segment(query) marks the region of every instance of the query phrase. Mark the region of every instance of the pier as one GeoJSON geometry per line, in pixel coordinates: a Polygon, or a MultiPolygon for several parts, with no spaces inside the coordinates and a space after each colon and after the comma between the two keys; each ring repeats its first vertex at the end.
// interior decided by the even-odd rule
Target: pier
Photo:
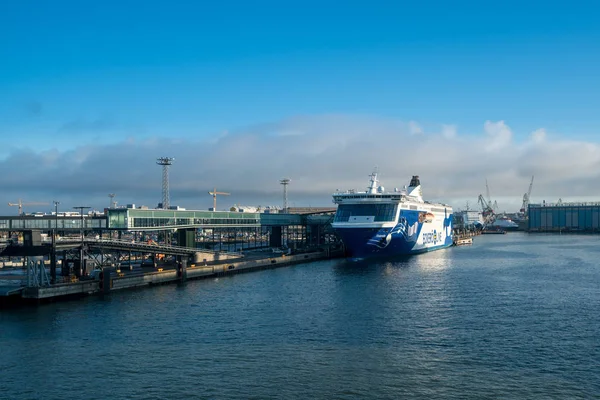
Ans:
{"type": "Polygon", "coordinates": [[[455,229],[453,233],[453,245],[456,246],[464,245],[468,245],[473,243],[473,238],[481,234],[481,231],[477,230],[455,229]]]}
{"type": "Polygon", "coordinates": [[[113,291],[232,274],[342,256],[343,248],[331,230],[330,223],[334,210],[303,210],[302,214],[268,214],[254,213],[122,208],[105,210],[103,214],[73,216],[51,215],[23,215],[16,217],[0,217],[0,231],[5,231],[10,238],[0,250],[0,261],[5,268],[0,276],[0,305],[10,303],[34,303],[88,295],[107,294],[113,291]]]}
{"type": "Polygon", "coordinates": [[[174,263],[166,263],[148,267],[140,266],[135,268],[127,269],[116,267],[104,267],[100,269],[96,269],[97,273],[66,281],[60,281],[54,284],[45,284],[39,268],[32,268],[30,273],[22,277],[21,282],[15,281],[13,285],[3,284],[0,288],[0,306],[4,296],[4,303],[36,304],[43,301],[52,301],[61,299],[91,295],[108,294],[113,291],[137,288],[163,284],[182,283],[188,280],[207,278],[278,267],[342,256],[343,252],[340,247],[327,246],[314,250],[295,254],[275,253],[271,251],[255,252],[247,255],[241,254],[224,259],[204,260],[188,264],[186,258],[174,263]]]}

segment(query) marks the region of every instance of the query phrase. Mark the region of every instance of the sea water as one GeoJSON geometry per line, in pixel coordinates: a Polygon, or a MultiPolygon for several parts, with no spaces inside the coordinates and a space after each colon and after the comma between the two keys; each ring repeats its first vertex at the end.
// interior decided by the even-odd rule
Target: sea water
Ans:
{"type": "Polygon", "coordinates": [[[355,262],[337,259],[160,287],[112,293],[108,296],[0,311],[0,398],[7,399],[360,399],[438,398],[541,399],[600,398],[600,236],[512,234],[475,237],[473,244],[400,259],[355,262]]]}

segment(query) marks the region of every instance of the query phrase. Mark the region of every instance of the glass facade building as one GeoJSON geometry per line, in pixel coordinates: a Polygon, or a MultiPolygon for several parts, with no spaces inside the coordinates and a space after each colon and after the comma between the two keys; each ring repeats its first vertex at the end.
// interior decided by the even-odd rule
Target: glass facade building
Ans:
{"type": "Polygon", "coordinates": [[[50,231],[54,229],[62,231],[79,231],[82,227],[87,230],[107,230],[107,219],[103,216],[84,216],[83,220],[78,216],[61,216],[57,217],[50,215],[43,216],[20,216],[12,217],[0,216],[0,231],[10,231],[33,230],[50,231]]]}
{"type": "Polygon", "coordinates": [[[50,231],[54,229],[66,232],[84,229],[89,230],[146,231],[176,228],[252,228],[264,226],[288,226],[327,223],[331,216],[319,215],[281,214],[230,212],[195,211],[179,210],[144,209],[122,208],[124,209],[110,209],[106,214],[84,215],[83,220],[80,215],[64,216],[46,215],[0,216],[0,231],[12,231],[33,230],[50,231]]]}

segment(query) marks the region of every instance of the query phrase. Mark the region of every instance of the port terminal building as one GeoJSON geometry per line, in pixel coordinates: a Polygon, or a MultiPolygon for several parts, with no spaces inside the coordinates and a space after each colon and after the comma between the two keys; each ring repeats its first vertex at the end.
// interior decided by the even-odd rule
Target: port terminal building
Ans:
{"type": "Polygon", "coordinates": [[[600,202],[569,202],[545,203],[538,204],[530,204],[528,208],[528,231],[533,232],[600,232],[600,202]]]}
{"type": "Polygon", "coordinates": [[[157,239],[164,238],[166,233],[180,246],[193,247],[203,244],[213,247],[220,243],[237,243],[239,248],[285,246],[294,243],[303,246],[324,244],[334,239],[330,224],[336,209],[289,210],[298,212],[276,213],[189,210],[181,209],[157,209],[126,207],[106,209],[102,212],[76,213],[28,214],[16,216],[0,216],[0,232],[8,233],[35,230],[49,234],[55,231],[64,236],[83,234],[88,235],[107,235],[122,237],[133,237],[138,240],[157,239]]]}

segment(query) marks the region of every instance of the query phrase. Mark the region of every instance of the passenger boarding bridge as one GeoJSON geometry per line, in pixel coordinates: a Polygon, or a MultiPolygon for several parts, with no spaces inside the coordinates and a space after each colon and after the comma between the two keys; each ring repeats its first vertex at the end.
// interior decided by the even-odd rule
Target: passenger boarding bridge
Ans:
{"type": "Polygon", "coordinates": [[[197,232],[207,231],[211,233],[214,242],[225,234],[230,236],[240,234],[258,236],[268,234],[270,246],[281,246],[290,232],[300,233],[308,244],[322,244],[324,234],[329,232],[334,209],[320,210],[313,214],[265,213],[256,213],[221,211],[177,210],[137,208],[106,209],[104,213],[75,214],[29,214],[18,216],[0,216],[0,232],[20,232],[28,230],[36,230],[49,233],[55,231],[63,235],[74,235],[82,232],[99,234],[117,232],[119,236],[128,233],[177,232],[178,241],[180,245],[192,247],[197,232]]]}

